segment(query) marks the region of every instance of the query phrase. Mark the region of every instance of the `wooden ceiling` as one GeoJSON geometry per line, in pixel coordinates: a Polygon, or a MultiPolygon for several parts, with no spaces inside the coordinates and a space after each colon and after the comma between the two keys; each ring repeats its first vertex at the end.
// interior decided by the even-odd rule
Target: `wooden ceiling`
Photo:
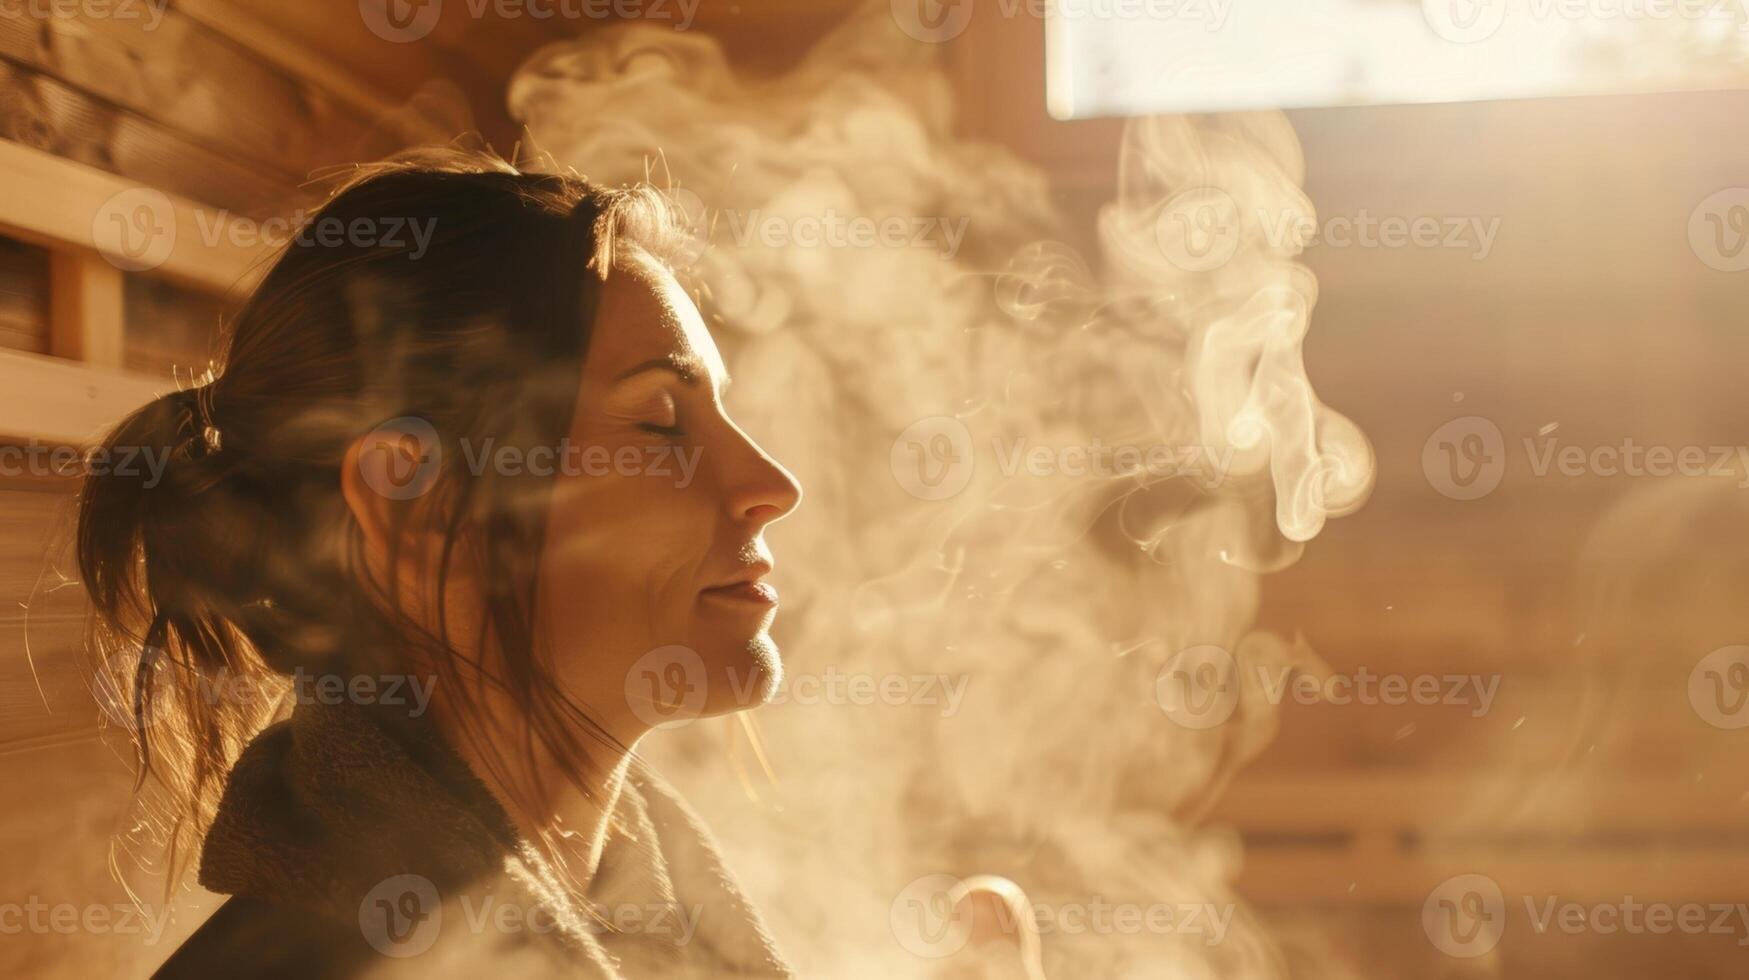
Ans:
{"type": "MultiPolygon", "coordinates": [[[[350,78],[333,84],[389,105],[401,104],[435,77],[453,81],[468,95],[477,125],[493,144],[513,143],[515,130],[503,107],[504,82],[529,54],[546,44],[599,28],[607,22],[580,17],[558,18],[471,16],[476,3],[451,2],[428,37],[409,43],[391,43],[372,33],[359,13],[357,0],[313,0],[289,4],[275,0],[176,0],[180,12],[230,34],[245,33],[257,27],[256,36],[238,38],[258,50],[280,49],[298,74],[316,74],[312,62],[324,62],[350,78]]],[[[857,5],[857,0],[696,0],[689,29],[721,40],[736,64],[753,71],[777,70],[791,63],[857,5]]],[[[531,10],[557,7],[561,0],[541,0],[529,4],[531,10]]],[[[652,23],[670,23],[660,9],[652,2],[652,23]]],[[[680,0],[666,0],[665,8],[680,16],[680,0]]],[[[567,6],[583,9],[577,0],[567,6]]]]}

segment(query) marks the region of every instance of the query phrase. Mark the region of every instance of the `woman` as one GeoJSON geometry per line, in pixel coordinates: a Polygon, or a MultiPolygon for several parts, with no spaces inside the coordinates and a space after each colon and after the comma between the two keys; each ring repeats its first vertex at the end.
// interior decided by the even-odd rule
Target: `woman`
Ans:
{"type": "Polygon", "coordinates": [[[97,612],[100,650],[136,653],[128,685],[133,730],[172,843],[200,841],[199,881],[230,899],[162,966],[162,976],[482,975],[791,976],[697,819],[632,753],[642,735],[662,721],[748,708],[769,698],[782,670],[768,632],[777,606],[762,530],[798,505],[799,486],[725,415],[723,363],[695,308],[660,259],[676,235],[662,198],[648,189],[605,191],[575,177],[525,174],[498,160],[446,152],[362,171],[286,249],[234,321],[216,377],[142,407],[112,432],[107,445],[173,454],[158,481],[113,472],[89,477],[81,498],[77,554],[97,612]]]}

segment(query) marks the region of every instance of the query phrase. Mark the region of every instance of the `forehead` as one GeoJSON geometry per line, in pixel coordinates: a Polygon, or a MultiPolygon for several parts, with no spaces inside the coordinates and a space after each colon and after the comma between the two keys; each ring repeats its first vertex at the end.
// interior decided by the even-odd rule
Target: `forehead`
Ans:
{"type": "Polygon", "coordinates": [[[613,375],[625,367],[670,354],[700,361],[713,379],[721,380],[726,373],[718,351],[696,307],[674,276],[652,259],[635,252],[617,262],[604,283],[585,370],[586,374],[613,375]]]}

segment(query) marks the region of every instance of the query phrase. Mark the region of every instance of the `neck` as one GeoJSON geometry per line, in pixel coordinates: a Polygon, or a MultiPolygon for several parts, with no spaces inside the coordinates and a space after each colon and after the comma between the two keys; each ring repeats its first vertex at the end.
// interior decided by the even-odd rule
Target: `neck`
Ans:
{"type": "MultiPolygon", "coordinates": [[[[613,826],[613,816],[642,731],[629,738],[617,735],[613,739],[583,738],[581,771],[570,775],[545,745],[536,740],[531,755],[520,750],[528,736],[526,720],[487,725],[483,738],[470,738],[458,731],[461,726],[447,724],[452,744],[504,808],[521,837],[570,874],[576,885],[582,888],[594,877],[613,826]]],[[[517,712],[493,712],[497,719],[521,719],[517,712]]]]}

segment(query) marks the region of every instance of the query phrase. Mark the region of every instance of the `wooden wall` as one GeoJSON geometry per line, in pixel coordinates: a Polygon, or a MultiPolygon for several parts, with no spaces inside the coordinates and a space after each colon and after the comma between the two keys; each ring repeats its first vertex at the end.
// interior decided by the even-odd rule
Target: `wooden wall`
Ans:
{"type": "MultiPolygon", "coordinates": [[[[1378,488],[1360,513],[1331,522],[1297,565],[1265,580],[1262,626],[1305,641],[1341,676],[1480,674],[1499,683],[1494,704],[1478,717],[1465,705],[1282,704],[1277,738],[1233,783],[1211,821],[1237,827],[1247,843],[1241,888],[1283,935],[1303,976],[1335,962],[1362,976],[1740,976],[1744,959],[1737,935],[1536,934],[1523,911],[1522,896],[1589,902],[1738,902],[1749,879],[1749,732],[1710,725],[1689,702],[1691,672],[1711,649],[1749,642],[1741,596],[1749,586],[1749,492],[1735,475],[1666,478],[1534,472],[1524,445],[1741,447],[1749,301],[1741,275],[1710,267],[1688,240],[1691,217],[1709,194],[1744,185],[1749,162],[1749,92],[1293,111],[1307,166],[1306,188],[1321,217],[1450,217],[1499,222],[1492,250],[1312,246],[1303,256],[1321,286],[1305,356],[1315,390],[1371,438],[1379,460],[1378,488]],[[1466,872],[1491,876],[1512,904],[1499,947],[1467,961],[1437,951],[1422,929],[1422,905],[1442,880],[1466,872]],[[1472,502],[1447,498],[1424,466],[1423,450],[1440,426],[1467,415],[1488,418],[1503,435],[1508,469],[1495,491],[1472,502]]],[[[1055,193],[1091,245],[1095,208],[1111,197],[1120,122],[1057,123],[1017,92],[1043,92],[1036,21],[980,18],[953,53],[968,130],[1015,147],[1051,172],[1055,193]]]]}
{"type": "MultiPolygon", "coordinates": [[[[322,37],[281,30],[275,22],[296,16],[358,22],[355,4],[246,4],[178,2],[151,28],[140,19],[64,15],[38,4],[0,18],[0,446],[45,448],[84,443],[131,408],[205,368],[220,321],[234,307],[265,252],[248,239],[206,234],[231,222],[287,214],[316,200],[306,181],[321,168],[382,155],[411,143],[450,139],[475,126],[477,108],[500,139],[507,134],[498,85],[433,47],[387,45],[339,61],[322,37]],[[120,260],[102,222],[115,211],[132,218],[141,191],[160,192],[147,209],[155,227],[136,227],[142,245],[170,226],[174,245],[164,254],[146,251],[150,268],[120,260]]],[[[148,913],[170,916],[162,931],[131,928],[147,923],[109,869],[109,842],[126,824],[132,779],[126,739],[98,738],[100,713],[85,671],[85,604],[66,564],[73,482],[12,467],[0,477],[0,774],[10,802],[0,812],[0,902],[46,917],[0,940],[0,973],[11,976],[145,976],[211,911],[213,897],[198,892],[165,907],[159,880],[130,872],[148,913]],[[50,917],[68,910],[107,918],[104,928],[62,928],[50,917]]]]}

